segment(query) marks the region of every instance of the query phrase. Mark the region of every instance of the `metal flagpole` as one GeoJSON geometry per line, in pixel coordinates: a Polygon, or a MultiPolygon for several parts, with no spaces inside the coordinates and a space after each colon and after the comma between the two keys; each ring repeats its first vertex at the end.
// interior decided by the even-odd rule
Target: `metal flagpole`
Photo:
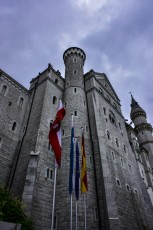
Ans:
{"type": "Polygon", "coordinates": [[[57,169],[58,166],[55,159],[55,169],[54,182],[53,195],[53,201],[52,214],[51,230],[55,229],[54,228],[54,217],[55,203],[55,199],[56,185],[57,169]]]}
{"type": "MultiPolygon", "coordinates": [[[[71,209],[70,218],[70,230],[72,230],[72,192],[71,190],[70,199],[70,211],[71,209]]],[[[73,156],[74,154],[74,139],[73,141],[73,156]]],[[[73,126],[73,114],[71,114],[72,116],[72,128],[73,126]]],[[[72,176],[72,188],[73,186],[73,174],[72,176]]]]}
{"type": "Polygon", "coordinates": [[[72,230],[72,193],[70,196],[71,209],[70,222],[70,230],[72,230]]]}
{"type": "Polygon", "coordinates": [[[84,192],[84,210],[85,222],[85,230],[86,230],[86,195],[85,197],[86,194],[84,192]]]}
{"type": "Polygon", "coordinates": [[[78,201],[76,199],[76,230],[78,230],[78,201]]]}

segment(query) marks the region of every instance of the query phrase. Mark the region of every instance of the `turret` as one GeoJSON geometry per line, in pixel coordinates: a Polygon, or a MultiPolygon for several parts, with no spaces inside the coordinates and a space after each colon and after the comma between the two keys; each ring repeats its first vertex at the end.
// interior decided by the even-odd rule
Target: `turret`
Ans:
{"type": "MultiPolygon", "coordinates": [[[[80,165],[81,163],[81,141],[82,133],[81,128],[84,127],[84,139],[86,156],[87,168],[87,172],[90,171],[90,174],[87,173],[87,178],[89,186],[89,192],[87,192],[87,199],[91,201],[87,205],[87,229],[90,230],[98,229],[99,222],[95,221],[94,212],[94,207],[97,207],[95,182],[94,177],[94,171],[89,159],[92,159],[92,149],[90,136],[89,129],[88,114],[87,107],[86,96],[84,88],[84,75],[83,68],[86,56],[83,50],[75,47],[71,47],[65,51],[63,57],[65,65],[65,81],[64,100],[63,100],[66,110],[66,114],[62,122],[62,164],[61,168],[58,173],[57,182],[57,191],[56,195],[57,199],[56,212],[58,215],[58,229],[65,229],[65,230],[70,228],[70,196],[68,190],[69,179],[70,157],[70,147],[71,125],[72,115],[73,113],[74,135],[78,142],[80,150],[80,165]]],[[[78,204],[78,229],[83,230],[84,228],[83,196],[84,195],[80,194],[78,204]]],[[[75,228],[75,208],[73,204],[73,230],[75,228]]],[[[76,198],[74,188],[72,194],[74,205],[76,198]]],[[[75,162],[75,155],[74,160],[75,162]]]]}
{"type": "Polygon", "coordinates": [[[135,126],[134,131],[135,129],[136,133],[140,147],[140,148],[142,155],[143,163],[144,165],[147,178],[149,187],[153,187],[153,178],[152,174],[153,168],[153,143],[152,128],[151,124],[148,123],[146,117],[146,113],[139,105],[131,95],[132,102],[131,103],[131,113],[130,115],[133,122],[135,126]]]}

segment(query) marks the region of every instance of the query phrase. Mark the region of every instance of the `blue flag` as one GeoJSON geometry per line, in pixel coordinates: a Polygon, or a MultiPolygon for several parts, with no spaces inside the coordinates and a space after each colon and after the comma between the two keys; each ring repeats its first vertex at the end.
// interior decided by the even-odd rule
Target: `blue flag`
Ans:
{"type": "Polygon", "coordinates": [[[79,179],[80,175],[79,160],[79,148],[77,140],[76,142],[76,166],[75,181],[75,193],[77,201],[79,198],[79,179]]]}
{"type": "Polygon", "coordinates": [[[71,137],[70,152],[70,164],[69,179],[69,194],[72,194],[73,186],[73,171],[74,157],[74,127],[72,127],[71,132],[71,137]]]}

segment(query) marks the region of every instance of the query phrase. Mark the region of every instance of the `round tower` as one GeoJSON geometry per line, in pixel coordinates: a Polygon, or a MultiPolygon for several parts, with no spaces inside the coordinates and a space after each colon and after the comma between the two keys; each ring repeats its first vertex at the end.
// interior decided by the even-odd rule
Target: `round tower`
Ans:
{"type": "MultiPolygon", "coordinates": [[[[58,217],[58,229],[62,229],[65,230],[70,229],[70,206],[69,183],[70,155],[70,148],[72,115],[73,115],[74,135],[78,142],[80,155],[79,159],[80,165],[80,173],[81,171],[81,147],[82,127],[84,130],[84,138],[85,148],[87,167],[87,171],[88,191],[86,194],[86,200],[89,200],[86,202],[87,218],[87,230],[99,229],[99,223],[95,219],[94,212],[94,208],[97,207],[96,198],[93,164],[92,163],[92,149],[90,137],[89,128],[87,108],[86,96],[84,88],[84,73],[83,68],[86,56],[83,50],[79,48],[75,47],[71,47],[65,51],[63,57],[65,65],[65,81],[64,98],[63,102],[66,110],[66,114],[62,122],[62,155],[61,168],[58,172],[57,179],[56,206],[56,214],[58,217]]],[[[83,201],[84,197],[79,190],[78,211],[78,230],[84,230],[84,203],[83,201]]],[[[72,197],[73,203],[73,212],[72,216],[73,226],[74,230],[76,225],[75,218],[76,214],[76,210],[75,203],[76,205],[75,189],[73,185],[72,197]]],[[[76,155],[74,150],[74,175],[75,173],[75,167],[76,155]]]]}
{"type": "Polygon", "coordinates": [[[153,143],[152,128],[151,124],[148,123],[146,118],[146,114],[145,112],[139,105],[131,95],[131,101],[132,99],[131,106],[131,112],[130,117],[131,115],[131,120],[132,120],[135,126],[134,130],[135,129],[140,146],[146,150],[147,150],[149,159],[150,159],[151,168],[153,168],[153,143]]]}

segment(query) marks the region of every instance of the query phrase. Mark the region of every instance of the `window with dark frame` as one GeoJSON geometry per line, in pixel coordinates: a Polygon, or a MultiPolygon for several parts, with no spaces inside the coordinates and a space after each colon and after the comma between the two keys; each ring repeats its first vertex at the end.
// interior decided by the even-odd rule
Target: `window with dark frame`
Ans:
{"type": "Polygon", "coordinates": [[[12,131],[15,131],[16,127],[16,122],[13,122],[12,129],[12,131]]]}
{"type": "Polygon", "coordinates": [[[7,88],[7,86],[5,85],[3,85],[1,94],[4,96],[5,96],[7,88]]]}

